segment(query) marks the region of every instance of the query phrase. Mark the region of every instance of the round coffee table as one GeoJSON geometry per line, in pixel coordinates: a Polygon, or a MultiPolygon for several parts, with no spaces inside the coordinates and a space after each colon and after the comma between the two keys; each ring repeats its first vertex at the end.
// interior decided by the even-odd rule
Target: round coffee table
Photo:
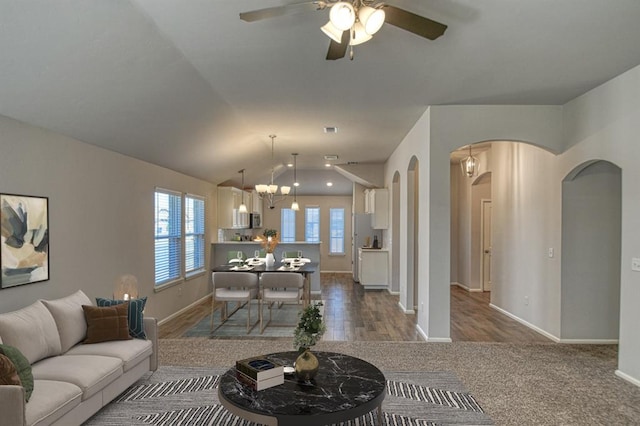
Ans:
{"type": "MultiPolygon", "coordinates": [[[[303,425],[307,426],[332,424],[359,417],[377,409],[377,424],[382,422],[381,406],[386,394],[386,380],[382,372],[375,366],[361,359],[338,353],[322,352],[313,351],[320,364],[320,369],[313,382],[308,384],[298,382],[295,376],[285,376],[284,384],[256,392],[244,385],[236,379],[235,368],[231,368],[221,377],[218,393],[221,404],[234,414],[247,420],[268,425],[303,425]]],[[[298,356],[298,352],[284,352],[265,355],[266,358],[279,364],[291,366],[298,356]]]]}

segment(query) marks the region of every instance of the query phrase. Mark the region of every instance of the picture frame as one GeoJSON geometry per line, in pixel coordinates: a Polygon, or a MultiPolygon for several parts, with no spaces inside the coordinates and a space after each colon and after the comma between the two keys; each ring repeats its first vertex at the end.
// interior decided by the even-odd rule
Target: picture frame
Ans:
{"type": "Polygon", "coordinates": [[[0,289],[10,288],[22,285],[46,281],[50,280],[49,249],[49,220],[48,197],[0,193],[0,289]]]}

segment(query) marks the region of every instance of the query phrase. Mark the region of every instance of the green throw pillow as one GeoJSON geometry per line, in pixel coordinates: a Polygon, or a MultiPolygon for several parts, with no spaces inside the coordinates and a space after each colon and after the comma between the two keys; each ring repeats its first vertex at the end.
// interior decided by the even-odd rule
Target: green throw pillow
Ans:
{"type": "MultiPolygon", "coordinates": [[[[129,332],[132,337],[142,339],[146,339],[146,335],[144,330],[143,317],[143,311],[146,304],[147,298],[146,296],[141,298],[129,300],[128,314],[129,332]]],[[[121,304],[125,302],[125,300],[115,300],[100,298],[96,298],[96,302],[97,306],[102,307],[113,306],[121,304]]]]}
{"type": "Polygon", "coordinates": [[[31,366],[27,359],[17,348],[4,344],[0,344],[0,354],[4,355],[10,359],[16,368],[21,382],[25,390],[25,399],[28,403],[34,388],[34,381],[31,366]]]}

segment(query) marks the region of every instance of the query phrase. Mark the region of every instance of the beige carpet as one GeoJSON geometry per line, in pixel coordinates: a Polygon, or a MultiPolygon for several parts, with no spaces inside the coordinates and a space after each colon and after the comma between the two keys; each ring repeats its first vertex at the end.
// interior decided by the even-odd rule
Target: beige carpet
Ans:
{"type": "MultiPolygon", "coordinates": [[[[613,375],[617,365],[617,346],[538,344],[475,343],[466,342],[444,343],[402,342],[320,342],[314,349],[345,353],[362,358],[389,372],[433,371],[451,371],[462,381],[497,425],[629,425],[640,424],[640,389],[613,375]]],[[[263,341],[213,340],[202,338],[160,340],[160,365],[230,367],[236,359],[266,353],[292,350],[291,343],[286,341],[263,341]]]]}

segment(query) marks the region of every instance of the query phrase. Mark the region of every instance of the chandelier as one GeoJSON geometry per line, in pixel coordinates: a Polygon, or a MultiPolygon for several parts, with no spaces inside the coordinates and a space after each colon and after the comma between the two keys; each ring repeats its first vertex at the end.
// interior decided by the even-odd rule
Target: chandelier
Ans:
{"type": "Polygon", "coordinates": [[[476,175],[478,171],[479,165],[479,161],[476,157],[472,156],[471,147],[473,146],[469,143],[469,155],[465,158],[460,161],[460,165],[462,170],[462,174],[470,178],[476,175]]]}
{"type": "Polygon", "coordinates": [[[299,186],[299,182],[297,180],[297,172],[296,174],[297,166],[297,157],[298,153],[292,153],[293,158],[294,176],[293,188],[294,194],[294,201],[293,201],[291,206],[291,210],[295,211],[299,211],[299,205],[297,201],[297,187],[299,186]]]}
{"type": "Polygon", "coordinates": [[[277,202],[284,200],[290,191],[290,186],[284,186],[280,187],[281,195],[277,196],[278,186],[274,184],[274,140],[277,135],[268,135],[271,139],[271,162],[272,160],[271,179],[270,184],[259,184],[255,185],[256,192],[257,192],[260,199],[267,200],[269,209],[274,209],[277,202]]]}
{"type": "Polygon", "coordinates": [[[353,59],[353,46],[358,45],[370,40],[375,33],[381,28],[385,21],[385,13],[382,8],[385,4],[379,3],[374,5],[374,0],[354,0],[349,2],[345,1],[339,1],[331,6],[329,20],[321,29],[326,35],[338,43],[342,42],[343,31],[349,31],[350,58],[353,59]]]}

